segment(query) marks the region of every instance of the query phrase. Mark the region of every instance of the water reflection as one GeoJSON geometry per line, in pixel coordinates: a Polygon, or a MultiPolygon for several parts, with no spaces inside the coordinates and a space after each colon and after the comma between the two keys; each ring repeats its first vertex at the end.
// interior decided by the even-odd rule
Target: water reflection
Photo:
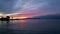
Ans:
{"type": "Polygon", "coordinates": [[[26,29],[26,26],[28,21],[27,20],[16,20],[16,21],[14,19],[13,24],[11,24],[12,26],[10,27],[11,29],[15,29],[15,30],[25,30],[26,29]],[[14,21],[15,21],[15,22],[14,21]]]}
{"type": "Polygon", "coordinates": [[[9,26],[9,22],[11,21],[0,21],[0,24],[3,25],[9,26]]]}
{"type": "Polygon", "coordinates": [[[8,34],[9,30],[9,22],[11,21],[0,21],[0,34],[7,33],[8,34]]]}
{"type": "Polygon", "coordinates": [[[42,20],[38,19],[34,20],[36,19],[33,19],[29,20],[19,20],[7,21],[0,21],[0,34],[7,33],[5,34],[10,34],[8,33],[13,34],[13,33],[16,34],[14,33],[19,34],[17,33],[22,34],[20,33],[25,34],[27,33],[27,34],[31,33],[32,34],[44,33],[48,34],[47,33],[51,34],[49,33],[55,33],[53,32],[57,33],[55,32],[60,32],[60,20],[42,20]]]}
{"type": "Polygon", "coordinates": [[[20,29],[23,30],[25,28],[27,21],[28,20],[19,20],[20,24],[20,29]]]}
{"type": "Polygon", "coordinates": [[[28,21],[26,20],[18,20],[18,22],[22,23],[26,23],[28,21]]]}

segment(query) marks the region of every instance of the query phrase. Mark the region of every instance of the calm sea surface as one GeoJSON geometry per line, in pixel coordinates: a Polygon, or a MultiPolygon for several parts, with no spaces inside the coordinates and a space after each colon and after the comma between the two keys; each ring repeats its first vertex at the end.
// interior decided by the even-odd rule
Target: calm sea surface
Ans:
{"type": "Polygon", "coordinates": [[[5,21],[0,21],[0,34],[60,34],[60,20],[56,19],[30,19],[26,20],[17,20],[5,21]]]}

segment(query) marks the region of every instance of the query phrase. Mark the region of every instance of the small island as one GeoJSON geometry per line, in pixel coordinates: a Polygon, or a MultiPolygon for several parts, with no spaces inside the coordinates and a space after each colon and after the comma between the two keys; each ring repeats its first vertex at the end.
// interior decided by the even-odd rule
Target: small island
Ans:
{"type": "Polygon", "coordinates": [[[4,21],[2,20],[6,20],[6,21],[10,20],[10,17],[8,16],[5,17],[7,18],[1,17],[0,20],[4,21]]]}

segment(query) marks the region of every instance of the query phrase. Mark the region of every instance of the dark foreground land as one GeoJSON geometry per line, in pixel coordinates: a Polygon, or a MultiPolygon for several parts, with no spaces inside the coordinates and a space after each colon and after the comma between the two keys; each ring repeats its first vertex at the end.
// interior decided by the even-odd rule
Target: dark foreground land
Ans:
{"type": "Polygon", "coordinates": [[[16,20],[4,21],[0,21],[0,34],[60,34],[60,20],[58,19],[30,19],[26,20],[16,20]]]}

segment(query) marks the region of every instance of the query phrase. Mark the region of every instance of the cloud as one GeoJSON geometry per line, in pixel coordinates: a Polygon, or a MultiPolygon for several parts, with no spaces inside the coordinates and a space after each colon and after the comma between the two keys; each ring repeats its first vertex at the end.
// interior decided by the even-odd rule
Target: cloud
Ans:
{"type": "Polygon", "coordinates": [[[16,1],[12,0],[0,0],[0,12],[5,13],[12,13],[13,11],[12,12],[14,4],[16,1]]]}
{"type": "MultiPolygon", "coordinates": [[[[22,1],[20,3],[22,2],[22,4],[20,4],[19,5],[19,0],[17,4],[18,4],[16,7],[18,12],[19,12],[23,13],[27,11],[28,12],[35,13],[33,12],[35,11],[31,12],[31,10],[37,10],[39,8],[41,8],[48,5],[47,1],[39,0],[34,1],[36,0],[31,0],[24,2],[23,3],[22,0],[21,0],[22,1]]],[[[36,11],[36,12],[37,12],[38,11],[36,11]]]]}
{"type": "Polygon", "coordinates": [[[28,13],[31,14],[29,13],[38,14],[50,14],[54,13],[52,14],[59,13],[60,13],[60,6],[59,2],[60,4],[60,0],[0,0],[0,11],[1,13],[10,14],[17,14],[15,13],[20,14],[24,14],[28,13]]]}

